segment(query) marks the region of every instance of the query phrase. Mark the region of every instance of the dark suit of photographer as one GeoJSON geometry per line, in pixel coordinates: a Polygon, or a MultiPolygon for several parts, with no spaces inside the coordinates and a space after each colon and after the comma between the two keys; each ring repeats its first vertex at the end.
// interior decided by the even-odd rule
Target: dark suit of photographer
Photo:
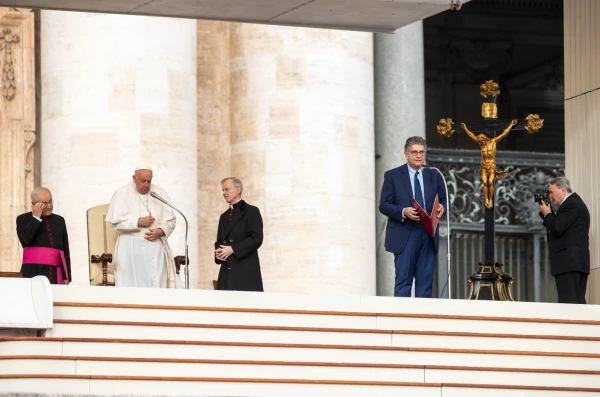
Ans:
{"type": "Polygon", "coordinates": [[[559,303],[573,303],[586,304],[585,297],[587,285],[587,280],[590,270],[589,234],[590,224],[590,215],[586,205],[578,194],[572,192],[569,181],[564,176],[550,180],[548,189],[550,199],[559,208],[554,214],[550,206],[540,201],[540,214],[543,218],[543,224],[547,229],[550,255],[551,271],[555,279],[559,303]]]}

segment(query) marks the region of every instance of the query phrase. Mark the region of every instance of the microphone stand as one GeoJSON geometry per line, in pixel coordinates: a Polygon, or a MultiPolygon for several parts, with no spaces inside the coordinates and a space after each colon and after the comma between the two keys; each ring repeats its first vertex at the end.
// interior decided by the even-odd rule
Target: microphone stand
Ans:
{"type": "Polygon", "coordinates": [[[187,237],[188,237],[188,223],[187,219],[184,214],[164,199],[158,195],[154,192],[150,192],[150,195],[154,198],[160,201],[179,213],[184,219],[186,225],[185,238],[185,266],[184,270],[185,276],[185,289],[189,289],[189,265],[187,237]]]}
{"type": "Polygon", "coordinates": [[[447,277],[448,277],[447,281],[448,285],[448,299],[452,299],[451,296],[451,256],[450,233],[449,211],[450,207],[450,198],[448,192],[447,183],[445,178],[442,172],[436,167],[431,166],[427,165],[422,166],[427,169],[432,169],[437,171],[444,181],[444,185],[447,199],[447,208],[445,209],[446,215],[447,239],[447,265],[448,273],[447,277]]]}

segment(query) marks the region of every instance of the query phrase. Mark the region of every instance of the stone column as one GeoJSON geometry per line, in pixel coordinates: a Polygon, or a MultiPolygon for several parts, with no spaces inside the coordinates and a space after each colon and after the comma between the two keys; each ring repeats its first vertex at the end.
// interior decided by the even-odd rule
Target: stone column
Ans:
{"type": "MultiPolygon", "coordinates": [[[[595,0],[564,0],[564,55],[565,121],[565,156],[566,176],[570,180],[573,191],[580,195],[589,209],[591,220],[589,239],[591,272],[588,280],[587,303],[600,304],[600,212],[597,204],[600,200],[598,185],[597,171],[600,166],[600,135],[597,133],[600,127],[600,74],[596,60],[600,50],[600,31],[596,27],[600,20],[600,11],[595,0]]],[[[543,128],[538,134],[544,134],[543,128]]]]}
{"type": "Polygon", "coordinates": [[[423,35],[422,21],[419,21],[397,30],[394,35],[382,34],[375,34],[374,42],[375,72],[375,143],[377,159],[376,164],[376,203],[375,207],[377,222],[376,226],[377,246],[377,295],[393,296],[395,271],[393,254],[385,251],[385,231],[387,218],[380,213],[378,209],[380,194],[385,171],[399,166],[406,162],[404,154],[404,143],[409,136],[425,136],[425,113],[423,35]]]}
{"type": "MultiPolygon", "coordinates": [[[[197,215],[196,52],[196,20],[49,11],[42,11],[41,19],[42,138],[42,184],[51,189],[56,203],[55,212],[65,217],[69,233],[74,283],[88,285],[88,261],[86,211],[91,207],[109,202],[114,191],[130,181],[136,163],[150,163],[154,169],[154,183],[166,189],[174,205],[184,213],[190,222],[188,241],[191,264],[190,288],[197,287],[198,266],[196,221],[197,215]]],[[[176,229],[169,239],[175,255],[183,255],[185,226],[183,219],[178,216],[176,229]]]]}
{"type": "Polygon", "coordinates": [[[34,188],[34,145],[36,138],[35,100],[34,29],[34,13],[30,10],[7,8],[0,8],[0,71],[1,78],[0,101],[0,204],[0,267],[0,272],[19,272],[23,252],[15,231],[15,220],[17,216],[29,210],[30,206],[29,192],[34,188]]]}
{"type": "Polygon", "coordinates": [[[373,35],[366,33],[244,24],[231,24],[231,171],[244,182],[243,198],[260,209],[263,217],[265,238],[260,254],[265,290],[310,293],[340,293],[375,295],[374,139],[373,90],[373,35]]]}
{"type": "Polygon", "coordinates": [[[199,20],[197,24],[197,62],[198,140],[198,255],[200,267],[199,272],[200,288],[213,289],[213,280],[217,279],[219,268],[214,262],[214,242],[216,238],[219,215],[228,208],[220,192],[220,180],[231,175],[230,157],[230,23],[199,20]]]}

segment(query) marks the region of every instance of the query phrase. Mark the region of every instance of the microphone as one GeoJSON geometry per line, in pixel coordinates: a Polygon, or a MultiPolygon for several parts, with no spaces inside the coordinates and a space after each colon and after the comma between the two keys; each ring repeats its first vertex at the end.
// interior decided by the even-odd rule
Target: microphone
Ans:
{"type": "Polygon", "coordinates": [[[185,238],[185,288],[189,290],[189,269],[188,246],[187,242],[188,234],[188,223],[187,219],[184,214],[172,205],[166,200],[154,192],[152,191],[149,193],[152,197],[160,201],[179,213],[184,219],[186,225],[185,238]]]}
{"type": "MultiPolygon", "coordinates": [[[[452,299],[451,296],[451,256],[450,233],[449,211],[450,209],[450,198],[448,193],[448,189],[446,180],[442,172],[438,168],[429,165],[423,164],[422,167],[426,169],[436,170],[442,178],[444,182],[445,191],[447,199],[447,208],[445,209],[446,215],[447,239],[447,264],[448,272],[446,285],[448,286],[448,299],[452,299]]],[[[446,287],[445,285],[439,297],[441,297],[446,287]]]]}

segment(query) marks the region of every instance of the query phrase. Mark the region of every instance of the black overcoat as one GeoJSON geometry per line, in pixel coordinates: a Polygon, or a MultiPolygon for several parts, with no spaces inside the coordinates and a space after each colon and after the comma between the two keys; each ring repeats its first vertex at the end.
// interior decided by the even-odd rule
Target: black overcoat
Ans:
{"type": "Polygon", "coordinates": [[[550,260],[551,264],[551,272],[553,276],[574,271],[590,274],[589,232],[590,226],[590,215],[587,207],[579,195],[573,193],[564,200],[555,214],[551,212],[544,217],[543,224],[548,230],[548,236],[550,260]]]}
{"type": "Polygon", "coordinates": [[[215,262],[221,265],[217,283],[217,290],[259,291],[263,291],[263,287],[258,252],[258,248],[262,245],[263,237],[263,226],[262,219],[259,209],[242,200],[234,205],[231,220],[229,220],[230,209],[226,211],[220,216],[215,249],[222,245],[231,245],[234,252],[224,263],[215,258],[215,262]]]}

